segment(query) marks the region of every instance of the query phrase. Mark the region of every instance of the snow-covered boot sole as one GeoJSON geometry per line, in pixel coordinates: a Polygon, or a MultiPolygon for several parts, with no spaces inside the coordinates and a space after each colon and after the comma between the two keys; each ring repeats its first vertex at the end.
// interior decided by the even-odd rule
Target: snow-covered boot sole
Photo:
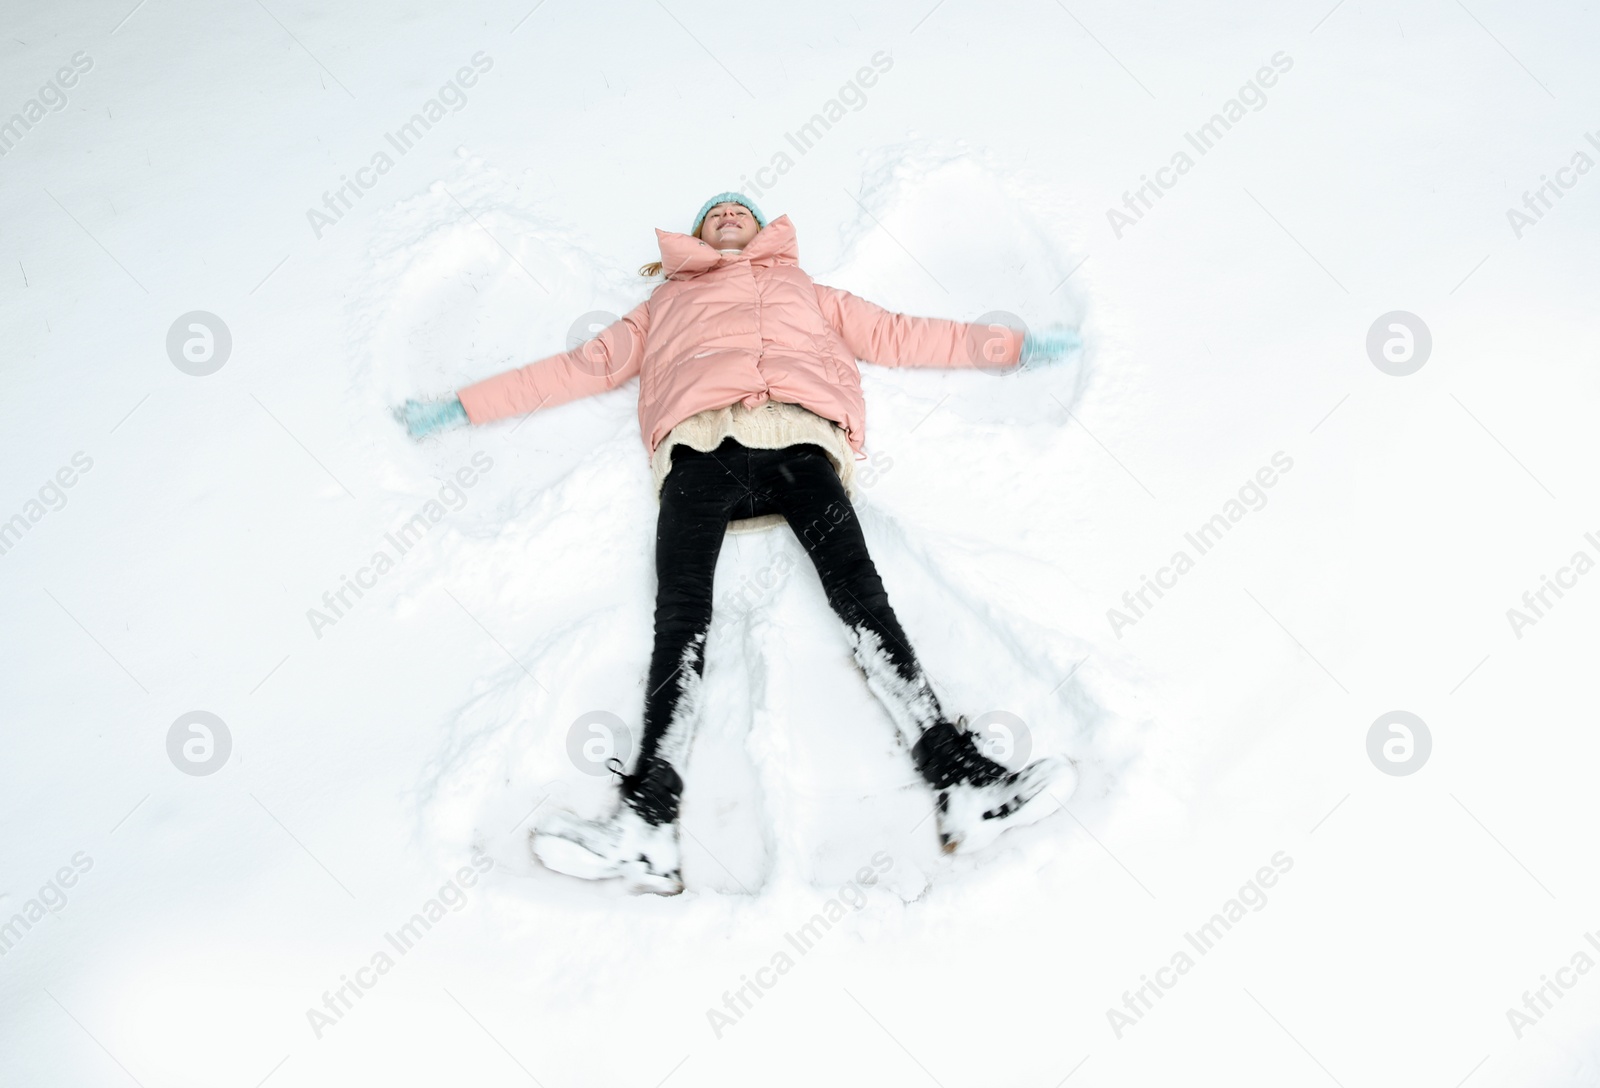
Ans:
{"type": "Polygon", "coordinates": [[[553,871],[583,879],[596,880],[621,878],[630,892],[675,895],[683,891],[676,824],[650,825],[625,803],[611,819],[600,821],[586,820],[564,811],[554,812],[539,824],[531,834],[531,850],[542,865],[553,871]]]}
{"type": "Polygon", "coordinates": [[[1030,825],[1049,815],[1057,806],[1057,800],[1064,802],[1076,787],[1077,775],[1072,763],[1064,757],[1054,756],[1035,761],[1020,770],[986,785],[955,783],[938,791],[937,825],[943,852],[967,854],[984,849],[1007,830],[1030,825]]]}

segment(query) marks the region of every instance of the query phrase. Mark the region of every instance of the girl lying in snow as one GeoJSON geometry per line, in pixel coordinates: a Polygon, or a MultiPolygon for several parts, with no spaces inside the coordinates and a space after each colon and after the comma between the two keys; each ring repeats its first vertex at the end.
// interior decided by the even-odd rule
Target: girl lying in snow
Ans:
{"type": "Polygon", "coordinates": [[[818,285],[798,266],[795,228],[785,215],[769,223],[743,194],[724,192],[706,201],[688,235],[657,230],[662,261],[640,271],[665,277],[646,301],[579,347],[467,386],[443,403],[408,401],[396,413],[416,439],[462,423],[483,424],[615,388],[639,376],[639,417],[660,502],[656,539],[657,596],[654,638],[638,755],[632,773],[623,773],[614,813],[598,822],[556,812],[532,831],[532,852],[549,869],[586,878],[623,877],[633,891],[680,892],[679,804],[712,614],[713,574],[725,534],[787,521],[814,563],[830,604],[846,625],[856,661],[937,798],[938,832],[946,852],[977,850],[1008,828],[1033,822],[1050,810],[1038,799],[1053,785],[1058,796],[1073,785],[1069,761],[1051,756],[1013,772],[983,754],[963,718],[947,719],[888,601],[851,502],[854,463],[864,444],[865,408],[856,359],[892,366],[1034,367],[1061,361],[1079,346],[1076,334],[1064,328],[1045,334],[890,313],[843,290],[818,285]]]}

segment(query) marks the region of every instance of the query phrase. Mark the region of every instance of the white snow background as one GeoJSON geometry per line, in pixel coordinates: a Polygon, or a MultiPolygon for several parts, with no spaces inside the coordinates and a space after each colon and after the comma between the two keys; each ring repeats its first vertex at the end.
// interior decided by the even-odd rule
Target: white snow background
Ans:
{"type": "Polygon", "coordinates": [[[1,522],[18,517],[0,560],[5,756],[0,766],[0,1085],[923,1085],[1579,1086],[1600,1083],[1600,969],[1600,897],[1593,678],[1600,579],[1585,572],[1520,630],[1506,616],[1599,538],[1595,249],[1600,180],[1573,158],[1600,159],[1599,17],[1578,3],[1061,4],[404,3],[9,3],[0,15],[0,124],[47,94],[30,127],[0,130],[1,522]],[[892,600],[950,710],[1016,715],[1033,751],[1077,758],[1084,783],[1052,816],[968,861],[938,854],[926,795],[859,674],[791,531],[728,538],[684,812],[686,894],[635,898],[539,870],[526,853],[530,814],[544,804],[601,812],[612,786],[568,757],[570,727],[595,711],[637,727],[650,639],[655,505],[635,415],[637,387],[416,445],[387,411],[564,348],[579,315],[635,305],[657,227],[683,231],[707,195],[754,183],[767,216],[791,215],[807,272],[895,310],[971,320],[992,310],[1081,326],[1087,349],[1074,365],[1025,376],[864,367],[873,473],[858,506],[892,600]],[[319,238],[306,216],[479,54],[489,70],[319,238]],[[1107,618],[1280,452],[1293,467],[1130,627],[1107,618]],[[327,627],[307,618],[476,456],[490,464],[423,540],[327,627]],[[1432,353],[1410,376],[1384,374],[1368,355],[1368,329],[1393,310],[1426,322],[1432,353]],[[1367,752],[1372,723],[1398,709],[1425,721],[1432,753],[1413,775],[1390,775],[1367,752]],[[226,324],[232,351],[212,375],[182,373],[168,355],[168,330],[195,310],[226,324]],[[232,746],[211,774],[168,754],[168,733],[190,711],[216,714],[232,746]],[[1187,140],[1279,54],[1292,62],[1203,156],[1187,140]],[[1136,222],[1114,229],[1107,212],[1182,151],[1195,160],[1136,222]],[[445,889],[449,908],[404,955],[385,939],[445,889]],[[1185,939],[1239,895],[1250,908],[1202,955],[1185,939]],[[803,154],[788,138],[843,94],[846,108],[803,154]],[[1551,207],[1515,229],[1506,213],[1547,182],[1551,207]],[[327,994],[358,978],[349,1010],[316,1027],[327,994]],[[819,912],[832,923],[805,953],[787,939],[819,912]],[[888,874],[859,895],[851,881],[876,855],[888,874]]]}

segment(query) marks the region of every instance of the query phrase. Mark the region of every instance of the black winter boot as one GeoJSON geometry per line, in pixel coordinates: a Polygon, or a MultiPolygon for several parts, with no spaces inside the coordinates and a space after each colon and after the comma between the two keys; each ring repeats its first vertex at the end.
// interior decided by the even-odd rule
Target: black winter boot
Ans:
{"type": "Polygon", "coordinates": [[[958,725],[942,720],[926,731],[912,749],[913,759],[922,777],[938,790],[959,783],[987,786],[1009,773],[1004,766],[990,759],[978,750],[973,735],[966,730],[964,717],[958,725]]]}
{"type": "Polygon", "coordinates": [[[1076,785],[1076,776],[1069,759],[1048,756],[1013,772],[981,753],[963,718],[954,724],[944,720],[927,730],[913,748],[913,757],[920,773],[938,793],[938,830],[943,851],[971,853],[989,844],[1005,830],[1034,823],[1053,810],[1041,799],[1051,795],[1064,801],[1076,785]]]}
{"type": "Polygon", "coordinates": [[[622,778],[616,811],[604,820],[586,820],[565,811],[551,812],[531,833],[533,855],[548,869],[585,879],[623,878],[630,891],[674,895],[683,890],[678,832],[678,806],[683,786],[680,774],[664,759],[653,755],[641,756],[633,775],[622,774],[620,762],[611,769],[622,778]]]}
{"type": "Polygon", "coordinates": [[[615,769],[621,778],[620,790],[623,801],[630,806],[648,823],[654,825],[677,823],[683,781],[678,772],[670,763],[656,755],[640,756],[633,775],[620,774],[620,765],[615,769]]]}

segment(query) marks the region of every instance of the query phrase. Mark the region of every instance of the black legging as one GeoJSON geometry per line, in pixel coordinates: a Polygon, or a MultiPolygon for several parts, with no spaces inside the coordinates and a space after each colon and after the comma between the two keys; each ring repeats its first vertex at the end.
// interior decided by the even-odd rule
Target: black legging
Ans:
{"type": "Polygon", "coordinates": [[[775,513],[783,514],[814,563],[829,602],[849,630],[855,659],[909,746],[942,718],[942,711],[893,612],[866,545],[856,513],[826,452],[814,443],[774,450],[751,449],[728,437],[713,453],[677,445],[662,489],[656,541],[657,595],[654,645],[648,679],[638,768],[645,768],[656,755],[681,771],[693,730],[707,634],[712,620],[713,576],[729,521],[775,513]]]}

